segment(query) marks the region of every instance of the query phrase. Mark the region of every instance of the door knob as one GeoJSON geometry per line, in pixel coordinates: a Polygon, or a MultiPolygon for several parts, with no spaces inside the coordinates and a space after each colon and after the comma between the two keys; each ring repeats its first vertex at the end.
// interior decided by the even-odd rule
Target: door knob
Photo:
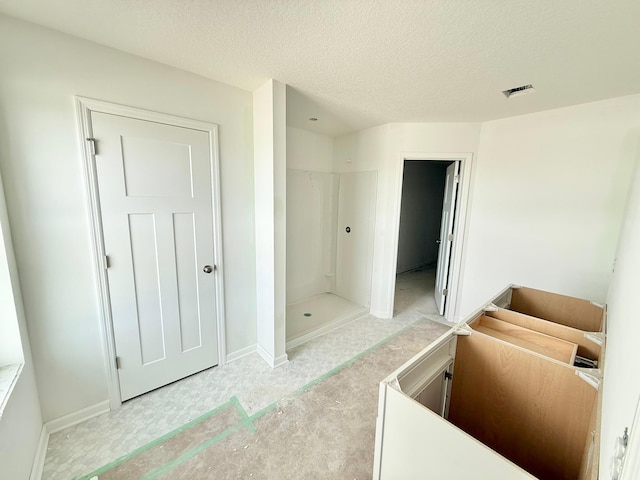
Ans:
{"type": "Polygon", "coordinates": [[[209,274],[213,271],[213,270],[212,266],[208,265],[205,265],[203,269],[203,272],[209,274]]]}
{"type": "Polygon", "coordinates": [[[349,227],[348,225],[345,229],[346,233],[350,233],[351,231],[350,225],[349,227]]]}
{"type": "Polygon", "coordinates": [[[438,239],[437,241],[436,239],[436,243],[439,244],[441,243],[441,240],[438,239]]]}

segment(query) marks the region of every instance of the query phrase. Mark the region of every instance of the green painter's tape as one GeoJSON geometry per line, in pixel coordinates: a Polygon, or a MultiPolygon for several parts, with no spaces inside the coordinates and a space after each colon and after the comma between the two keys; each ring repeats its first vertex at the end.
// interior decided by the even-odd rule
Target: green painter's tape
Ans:
{"type": "MultiPolygon", "coordinates": [[[[240,422],[208,440],[189,450],[155,470],[143,476],[141,480],[152,480],[175,468],[204,450],[218,443],[239,430],[245,427],[252,433],[257,430],[253,422],[276,408],[280,402],[275,402],[250,416],[247,413],[240,403],[237,397],[233,396],[228,402],[169,433],[149,443],[105,466],[85,476],[75,480],[88,480],[107,471],[155,446],[226,408],[233,406],[242,418],[240,422]]],[[[294,392],[290,397],[298,397],[321,382],[337,373],[405,332],[423,320],[421,319],[401,329],[364,351],[303,386],[294,392]]]]}
{"type": "Polygon", "coordinates": [[[97,476],[152,448],[165,441],[220,412],[221,411],[239,404],[238,399],[234,396],[228,401],[212,410],[166,434],[138,448],[108,464],[86,475],[78,478],[76,477],[72,480],[90,480],[92,477],[97,476]]]}
{"type": "Polygon", "coordinates": [[[204,450],[218,443],[245,426],[245,425],[242,421],[236,425],[227,429],[227,430],[204,442],[157,469],[143,476],[140,480],[152,480],[176,467],[204,450]]]}
{"type": "Polygon", "coordinates": [[[246,411],[242,406],[237,398],[233,396],[233,402],[236,409],[242,420],[241,421],[242,424],[247,427],[248,431],[252,433],[256,431],[256,428],[251,419],[248,415],[246,411]]]}
{"type": "Polygon", "coordinates": [[[339,372],[365,356],[366,356],[383,345],[394,339],[408,330],[422,320],[421,319],[405,327],[386,338],[364,351],[350,359],[321,376],[300,388],[300,389],[293,394],[298,397],[302,393],[307,391],[327,378],[339,372]]]}

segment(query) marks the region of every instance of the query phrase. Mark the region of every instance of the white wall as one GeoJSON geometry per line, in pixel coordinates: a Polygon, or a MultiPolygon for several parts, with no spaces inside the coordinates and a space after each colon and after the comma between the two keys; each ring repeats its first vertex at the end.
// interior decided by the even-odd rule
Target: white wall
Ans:
{"type": "Polygon", "coordinates": [[[256,267],[257,339],[257,351],[271,367],[276,367],[287,361],[286,348],[286,200],[286,87],[283,83],[273,80],[269,80],[253,92],[254,132],[254,148],[256,267]]]}
{"type": "Polygon", "coordinates": [[[42,420],[35,378],[32,364],[28,363],[24,368],[13,390],[0,421],[0,462],[2,473],[2,478],[13,479],[28,479],[30,474],[38,446],[42,427],[42,420]]]}
{"type": "Polygon", "coordinates": [[[436,242],[439,238],[441,223],[443,199],[447,164],[438,162],[420,161],[406,161],[404,166],[398,248],[397,272],[401,273],[419,267],[435,263],[437,259],[438,246],[436,242]]]}
{"type": "MultiPolygon", "coordinates": [[[[638,292],[640,279],[640,130],[635,130],[636,158],[638,159],[633,186],[633,193],[629,203],[622,233],[618,247],[615,268],[607,299],[608,315],[606,354],[601,445],[601,479],[609,478],[609,469],[613,455],[616,437],[622,436],[625,427],[632,427],[636,405],[640,397],[640,359],[637,354],[640,335],[640,296],[638,292]]],[[[632,435],[640,439],[640,431],[631,431],[632,435]]]]}
{"type": "Polygon", "coordinates": [[[0,166],[5,183],[7,202],[44,419],[48,421],[107,399],[107,393],[87,207],[73,96],[80,95],[220,124],[220,145],[227,351],[231,353],[256,343],[254,202],[253,183],[252,97],[250,93],[182,71],[0,15],[0,142],[2,146],[0,166]]]}
{"type": "Polygon", "coordinates": [[[11,233],[6,206],[2,178],[0,174],[0,326],[2,358],[4,363],[24,363],[23,368],[0,417],[0,464],[3,478],[29,479],[42,428],[42,418],[22,300],[18,272],[11,240],[11,233]]]}
{"type": "Polygon", "coordinates": [[[376,211],[375,240],[373,258],[372,293],[371,313],[379,317],[387,318],[392,316],[396,266],[397,246],[402,177],[402,164],[405,157],[420,157],[423,153],[426,158],[448,153],[473,153],[477,151],[480,129],[480,125],[475,123],[436,123],[432,124],[402,123],[375,127],[341,137],[335,139],[334,169],[338,172],[349,171],[378,171],[376,211]]]}
{"type": "Polygon", "coordinates": [[[470,222],[466,244],[466,261],[463,272],[463,294],[459,311],[464,316],[510,282],[585,298],[601,303],[605,301],[633,165],[638,153],[638,132],[640,128],[640,96],[631,96],[483,123],[471,199],[470,222]]]}
{"type": "Polygon", "coordinates": [[[287,168],[300,170],[320,172],[332,172],[333,168],[334,142],[333,138],[328,136],[293,127],[287,126],[286,129],[286,160],[287,168]]]}

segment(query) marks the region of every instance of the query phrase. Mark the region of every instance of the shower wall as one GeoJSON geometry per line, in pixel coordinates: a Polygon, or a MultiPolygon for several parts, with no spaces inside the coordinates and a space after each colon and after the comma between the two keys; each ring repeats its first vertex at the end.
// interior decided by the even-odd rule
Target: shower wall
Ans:
{"type": "Polygon", "coordinates": [[[335,288],[335,256],[338,180],[336,174],[287,169],[287,300],[288,304],[325,292],[333,292],[335,288]]]}
{"type": "Polygon", "coordinates": [[[377,172],[347,172],[339,174],[339,185],[336,257],[336,288],[335,293],[359,305],[370,307],[374,227],[375,223],[375,208],[377,177],[377,172]]]}
{"type": "Polygon", "coordinates": [[[287,304],[291,304],[322,293],[334,293],[359,305],[368,307],[370,303],[373,238],[377,177],[376,172],[333,173],[333,138],[295,128],[287,127],[287,304]]]}

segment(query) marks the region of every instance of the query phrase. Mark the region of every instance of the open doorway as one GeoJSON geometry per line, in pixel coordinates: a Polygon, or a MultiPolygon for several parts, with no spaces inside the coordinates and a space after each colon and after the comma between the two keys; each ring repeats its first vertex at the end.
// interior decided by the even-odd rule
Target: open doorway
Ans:
{"type": "Polygon", "coordinates": [[[459,160],[404,160],[396,271],[395,311],[400,311],[410,307],[426,315],[445,316],[449,299],[449,288],[457,204],[460,164],[459,160]]]}

